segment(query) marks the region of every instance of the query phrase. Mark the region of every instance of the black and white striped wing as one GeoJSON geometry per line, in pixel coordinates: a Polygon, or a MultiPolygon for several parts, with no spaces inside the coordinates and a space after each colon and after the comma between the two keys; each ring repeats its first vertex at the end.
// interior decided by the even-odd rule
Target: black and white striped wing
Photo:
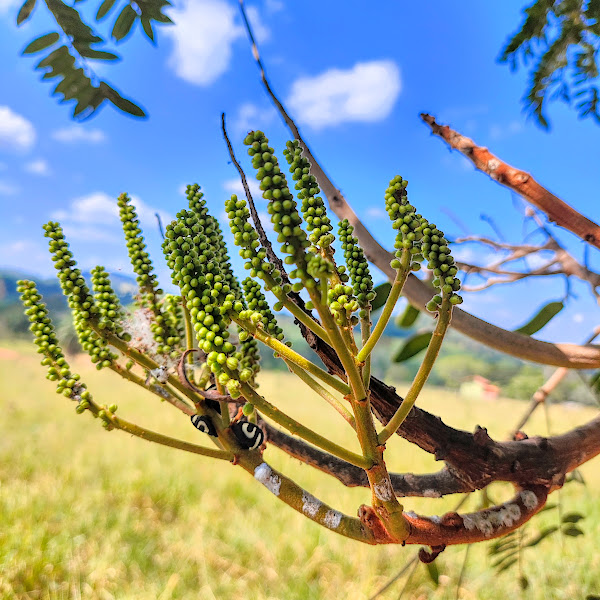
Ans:
{"type": "Polygon", "coordinates": [[[261,428],[256,425],[256,424],[248,422],[237,422],[232,425],[231,428],[238,442],[242,448],[249,450],[254,450],[261,446],[264,440],[264,434],[261,428]]]}
{"type": "Polygon", "coordinates": [[[198,415],[192,415],[191,420],[192,424],[200,431],[214,437],[217,437],[217,432],[210,418],[206,416],[198,415]]]}

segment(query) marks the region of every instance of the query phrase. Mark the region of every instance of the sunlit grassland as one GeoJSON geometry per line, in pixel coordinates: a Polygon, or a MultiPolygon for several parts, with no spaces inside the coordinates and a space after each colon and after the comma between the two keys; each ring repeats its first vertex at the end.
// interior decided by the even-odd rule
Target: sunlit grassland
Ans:
{"type": "MultiPolygon", "coordinates": [[[[18,351],[0,360],[0,598],[83,598],[352,599],[369,598],[413,557],[416,547],[372,547],[350,541],[316,525],[285,506],[242,470],[229,464],[151,444],[117,431],[107,432],[88,414],[76,416],[73,403],[55,393],[30,345],[0,342],[0,346],[18,351]]],[[[600,459],[581,468],[587,486],[571,483],[560,492],[563,513],[575,511],[585,514],[583,537],[561,539],[558,535],[523,553],[523,568],[530,582],[526,598],[579,598],[600,593],[599,494],[600,490],[600,459]]],[[[179,411],[108,372],[96,373],[82,357],[74,362],[98,402],[118,403],[120,415],[144,426],[197,443],[209,443],[179,411]]],[[[492,436],[504,438],[526,406],[508,399],[495,402],[467,400],[437,388],[425,391],[418,404],[454,426],[472,430],[476,424],[487,427],[492,436]]],[[[357,447],[349,426],[290,374],[267,373],[262,376],[260,391],[279,407],[337,441],[357,447]]],[[[268,448],[264,458],[323,500],[352,515],[361,503],[370,501],[367,489],[347,489],[335,480],[285,456],[275,448],[268,448]]],[[[491,568],[486,544],[479,544],[470,550],[461,598],[508,598],[519,594],[516,569],[497,576],[491,568]]],[[[454,598],[465,548],[448,548],[437,561],[442,578],[437,589],[420,565],[405,598],[454,598]]],[[[389,441],[387,462],[391,470],[419,472],[438,470],[439,463],[399,438],[389,441]]],[[[593,409],[551,407],[549,423],[554,434],[594,417],[593,409]]],[[[457,504],[459,496],[438,500],[405,499],[405,509],[440,515],[457,504]]],[[[537,517],[528,527],[532,531],[557,520],[556,509],[537,517]]],[[[540,410],[527,429],[529,434],[546,434],[544,415],[540,410]]],[[[501,501],[510,495],[509,487],[495,486],[489,491],[494,500],[501,501]]],[[[397,599],[403,580],[390,587],[380,598],[397,599]]],[[[480,497],[476,495],[467,507],[475,508],[480,497]]]]}

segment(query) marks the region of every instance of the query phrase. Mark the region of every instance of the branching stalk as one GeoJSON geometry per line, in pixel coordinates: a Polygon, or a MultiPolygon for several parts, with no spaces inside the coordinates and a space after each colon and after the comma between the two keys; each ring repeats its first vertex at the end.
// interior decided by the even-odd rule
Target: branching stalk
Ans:
{"type": "Polygon", "coordinates": [[[410,412],[415,403],[418,396],[426,382],[437,357],[447,330],[451,321],[452,307],[447,297],[444,297],[439,312],[438,321],[427,349],[425,356],[409,390],[400,406],[388,423],[379,434],[378,439],[380,444],[384,444],[398,429],[402,424],[410,412]]]}
{"type": "Polygon", "coordinates": [[[356,428],[355,418],[340,401],[336,398],[327,390],[322,386],[305,371],[286,359],[285,361],[289,369],[303,381],[314,391],[318,394],[336,410],[353,428],[356,428]]]}
{"type": "Polygon", "coordinates": [[[118,417],[113,414],[109,419],[114,427],[146,440],[166,446],[189,452],[223,460],[232,461],[234,457],[232,453],[228,451],[203,447],[170,437],[150,430],[140,426],[136,425],[118,417]]]}
{"type": "Polygon", "coordinates": [[[143,379],[135,374],[129,369],[124,368],[115,363],[111,367],[111,369],[120,376],[129,381],[153,393],[161,399],[169,403],[177,408],[185,414],[189,416],[196,414],[196,410],[171,390],[166,390],[164,395],[159,393],[151,386],[146,385],[143,379]]]}
{"type": "Polygon", "coordinates": [[[254,337],[272,349],[285,359],[290,361],[333,388],[345,395],[350,393],[350,387],[334,376],[328,373],[281,342],[268,334],[263,330],[257,327],[249,321],[240,319],[234,315],[233,320],[249,332],[254,337]]]}
{"type": "Polygon", "coordinates": [[[359,363],[365,361],[372,351],[383,334],[388,323],[392,315],[392,312],[400,296],[403,287],[410,272],[411,255],[409,251],[405,249],[400,260],[401,265],[397,272],[388,297],[376,325],[367,342],[363,345],[356,358],[359,363]]]}
{"type": "Polygon", "coordinates": [[[292,433],[328,452],[353,464],[364,469],[370,468],[373,465],[363,457],[333,442],[308,428],[281,411],[271,404],[256,392],[251,386],[246,383],[241,384],[242,395],[262,413],[292,433]]]}

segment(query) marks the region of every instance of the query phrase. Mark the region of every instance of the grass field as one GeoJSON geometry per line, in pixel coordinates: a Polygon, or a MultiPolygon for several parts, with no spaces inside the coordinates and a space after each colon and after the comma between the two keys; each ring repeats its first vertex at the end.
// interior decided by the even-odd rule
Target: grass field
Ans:
{"type": "MultiPolygon", "coordinates": [[[[0,375],[0,599],[110,599],[364,599],[371,597],[415,555],[416,547],[371,547],[347,540],[316,525],[289,509],[238,467],[144,442],[117,431],[106,433],[90,415],[76,416],[73,403],[55,394],[29,344],[0,343],[0,375]]],[[[560,494],[563,512],[577,511],[587,516],[581,524],[586,536],[574,538],[556,536],[523,553],[523,569],[531,584],[523,597],[535,599],[585,598],[589,594],[600,594],[600,509],[597,500],[600,490],[600,461],[593,461],[582,469],[587,485],[569,484],[560,494]]],[[[204,442],[189,420],[172,408],[108,372],[96,373],[82,358],[76,365],[98,402],[119,403],[119,414],[142,425],[192,441],[204,442]]],[[[439,415],[449,424],[472,430],[477,423],[488,428],[493,436],[504,437],[524,409],[524,404],[508,400],[493,402],[463,400],[434,388],[424,393],[419,405],[439,415]]],[[[340,442],[353,441],[348,425],[326,407],[317,414],[318,401],[289,374],[263,374],[261,392],[282,408],[340,442]]],[[[287,458],[275,448],[268,448],[265,458],[320,498],[351,515],[370,496],[365,489],[346,489],[334,479],[287,458]]],[[[497,575],[491,568],[486,543],[471,547],[460,597],[490,599],[520,596],[516,569],[497,575]]],[[[403,598],[455,598],[465,548],[449,548],[437,560],[441,580],[437,588],[420,564],[403,598]]],[[[389,443],[388,464],[391,470],[420,472],[440,468],[431,458],[398,438],[389,443]]],[[[596,413],[592,409],[552,407],[551,426],[555,434],[587,420],[596,413]]],[[[406,509],[441,515],[457,503],[456,496],[442,500],[406,499],[406,509]]],[[[557,521],[557,510],[545,512],[527,527],[532,531],[557,521]]],[[[542,413],[528,426],[528,433],[547,433],[542,413]]],[[[397,599],[404,583],[402,578],[378,598],[397,599]]],[[[495,501],[507,497],[510,490],[497,485],[490,492],[495,501]]],[[[477,497],[468,506],[476,507],[477,497]]]]}

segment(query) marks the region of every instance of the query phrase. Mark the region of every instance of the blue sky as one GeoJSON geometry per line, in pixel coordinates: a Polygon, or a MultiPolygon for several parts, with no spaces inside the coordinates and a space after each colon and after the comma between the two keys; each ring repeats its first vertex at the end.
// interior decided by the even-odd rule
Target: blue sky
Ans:
{"type": "MultiPolygon", "coordinates": [[[[376,10],[364,2],[327,3],[305,0],[301,15],[292,3],[268,0],[247,3],[273,86],[288,105],[317,157],[377,238],[390,248],[393,235],[383,208],[383,191],[396,173],[409,180],[409,198],[452,237],[463,233],[450,215],[456,215],[470,233],[494,234],[480,215],[492,216],[506,240],[520,242],[524,233],[519,201],[507,190],[495,184],[428,132],[417,116],[424,110],[489,148],[502,159],[533,174],[536,179],[591,218],[598,220],[598,127],[587,121],[578,121],[574,112],[557,103],[549,109],[553,130],[547,134],[523,116],[520,100],[526,85],[526,72],[513,73],[495,61],[508,35],[518,27],[525,2],[458,2],[384,3],[376,10]]],[[[125,95],[141,103],[150,117],[146,120],[132,119],[107,106],[94,118],[77,125],[70,118],[70,108],[49,97],[51,86],[32,70],[37,58],[19,58],[20,51],[34,37],[51,30],[52,22],[38,5],[31,21],[19,29],[14,25],[18,2],[0,0],[0,82],[0,267],[16,267],[43,277],[53,273],[40,226],[49,219],[59,219],[84,270],[100,262],[111,270],[130,272],[113,200],[124,190],[134,196],[159,273],[166,280],[154,212],[169,220],[185,203],[182,191],[186,183],[200,182],[217,217],[222,214],[223,201],[240,187],[220,134],[220,113],[226,111],[231,138],[251,175],[242,139],[248,129],[262,128],[280,152],[289,136],[262,89],[234,0],[186,0],[169,11],[177,26],[159,28],[156,48],[137,29],[119,48],[125,59],[116,65],[102,65],[97,71],[125,95]]],[[[521,325],[544,300],[563,297],[563,281],[539,280],[465,296],[465,307],[484,319],[510,327],[521,325]]],[[[585,287],[574,283],[569,307],[543,331],[546,339],[579,342],[598,322],[598,308],[585,287]]],[[[584,245],[567,232],[558,232],[559,239],[581,260],[584,245]]],[[[475,261],[487,257],[480,247],[457,248],[458,256],[475,261]]],[[[590,265],[600,270],[598,251],[590,251],[590,265]]]]}

